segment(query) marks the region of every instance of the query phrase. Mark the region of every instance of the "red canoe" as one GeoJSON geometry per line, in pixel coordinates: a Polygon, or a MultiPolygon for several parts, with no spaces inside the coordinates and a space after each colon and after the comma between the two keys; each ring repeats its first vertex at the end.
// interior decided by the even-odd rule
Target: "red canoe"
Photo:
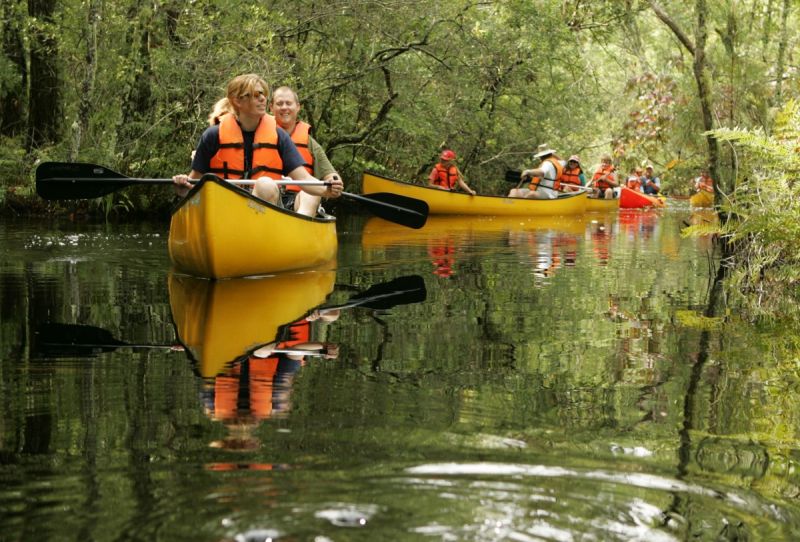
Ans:
{"type": "Polygon", "coordinates": [[[665,204],[661,198],[647,195],[637,191],[632,190],[626,187],[621,187],[619,206],[621,208],[635,208],[658,207],[663,207],[665,204]]]}

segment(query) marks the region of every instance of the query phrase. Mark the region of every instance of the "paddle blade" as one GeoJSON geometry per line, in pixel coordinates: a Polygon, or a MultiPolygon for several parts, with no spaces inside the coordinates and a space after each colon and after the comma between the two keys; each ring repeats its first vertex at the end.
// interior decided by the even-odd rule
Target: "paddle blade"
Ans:
{"type": "Polygon", "coordinates": [[[418,229],[425,225],[429,211],[428,203],[418,199],[391,193],[374,193],[362,195],[343,193],[343,197],[351,199],[360,203],[376,216],[407,227],[418,229]]]}
{"type": "Polygon", "coordinates": [[[518,183],[522,181],[521,176],[522,172],[513,170],[506,170],[505,175],[505,181],[514,183],[518,183]]]}
{"type": "Polygon", "coordinates": [[[121,346],[126,346],[126,343],[116,340],[108,330],[93,326],[73,324],[45,323],[37,325],[34,335],[34,349],[35,357],[57,358],[62,357],[90,357],[103,352],[110,352],[121,346]]]}
{"type": "Polygon", "coordinates": [[[418,303],[425,301],[427,294],[424,279],[418,275],[409,275],[396,278],[390,281],[374,285],[363,292],[352,297],[347,306],[359,306],[375,310],[385,310],[398,305],[418,303]]]}
{"type": "Polygon", "coordinates": [[[134,181],[105,167],[87,163],[45,162],[36,167],[36,190],[38,195],[46,200],[84,199],[101,197],[133,183],[134,181]]]}

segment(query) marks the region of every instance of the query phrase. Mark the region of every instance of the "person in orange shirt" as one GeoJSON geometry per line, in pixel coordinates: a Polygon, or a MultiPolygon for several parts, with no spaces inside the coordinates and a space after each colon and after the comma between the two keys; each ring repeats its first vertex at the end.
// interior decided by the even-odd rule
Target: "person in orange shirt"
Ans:
{"type": "Polygon", "coordinates": [[[703,169],[700,176],[695,179],[694,184],[695,191],[697,192],[706,191],[704,192],[714,193],[714,182],[712,178],[711,178],[707,169],[703,169]]]}
{"type": "Polygon", "coordinates": [[[443,190],[455,191],[457,186],[474,197],[477,193],[468,186],[464,180],[463,175],[455,164],[456,158],[456,153],[449,149],[444,149],[440,156],[440,162],[436,164],[429,175],[429,186],[435,188],[443,190]]]}
{"type": "Polygon", "coordinates": [[[637,192],[641,192],[642,184],[642,168],[637,167],[632,169],[631,173],[626,181],[626,187],[637,192]]]}
{"type": "Polygon", "coordinates": [[[612,159],[610,154],[604,154],[601,158],[601,163],[593,175],[592,181],[594,188],[594,197],[599,198],[614,199],[614,188],[619,186],[616,175],[615,168],[612,163],[612,159]]]}

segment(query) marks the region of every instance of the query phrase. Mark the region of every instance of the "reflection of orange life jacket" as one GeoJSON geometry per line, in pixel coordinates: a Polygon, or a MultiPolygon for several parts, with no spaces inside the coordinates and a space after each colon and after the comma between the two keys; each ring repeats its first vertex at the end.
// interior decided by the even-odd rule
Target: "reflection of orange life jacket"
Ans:
{"type": "Polygon", "coordinates": [[[597,188],[602,189],[612,188],[612,185],[604,179],[599,178],[607,175],[611,176],[615,170],[614,166],[610,164],[601,164],[596,171],[594,175],[592,180],[593,180],[597,188]]]}
{"type": "Polygon", "coordinates": [[[229,113],[220,117],[219,130],[219,148],[216,154],[211,158],[209,171],[229,179],[243,179],[247,173],[250,178],[269,177],[277,180],[282,177],[283,162],[278,150],[278,138],[275,118],[269,115],[264,115],[259,123],[254,135],[252,163],[249,171],[245,170],[244,142],[241,128],[235,116],[229,113]]]}
{"type": "Polygon", "coordinates": [[[433,181],[434,184],[445,188],[451,190],[455,188],[458,178],[458,172],[456,166],[451,166],[447,168],[440,163],[437,163],[434,167],[434,171],[436,172],[436,176],[433,181]]]}
{"type": "Polygon", "coordinates": [[[626,182],[627,188],[641,193],[641,187],[642,183],[640,177],[634,175],[628,178],[626,182]]]}
{"type": "MultiPolygon", "coordinates": [[[[297,121],[291,137],[304,161],[303,167],[307,170],[309,174],[313,176],[314,172],[313,164],[314,160],[310,150],[309,142],[310,134],[310,125],[302,121],[297,121]]],[[[285,186],[285,191],[296,192],[300,191],[300,187],[296,185],[285,186]]]]}
{"type": "MultiPolygon", "coordinates": [[[[556,173],[555,179],[545,179],[553,182],[552,188],[556,191],[560,189],[564,168],[559,160],[551,156],[543,160],[543,162],[550,162],[554,166],[556,173]]],[[[530,190],[537,190],[540,184],[544,180],[538,177],[534,177],[529,186],[530,190]]]]}
{"type": "Polygon", "coordinates": [[[570,184],[579,185],[581,184],[579,175],[583,172],[579,166],[573,169],[564,168],[561,178],[561,182],[566,184],[570,184]]]}
{"type": "Polygon", "coordinates": [[[244,406],[250,411],[246,413],[257,420],[268,418],[272,412],[273,383],[279,360],[275,357],[262,359],[250,356],[247,361],[247,383],[241,383],[242,376],[242,364],[238,364],[225,374],[216,378],[214,384],[214,418],[218,420],[234,420],[240,416],[238,403],[240,387],[242,385],[248,386],[249,396],[249,404],[244,406]]]}

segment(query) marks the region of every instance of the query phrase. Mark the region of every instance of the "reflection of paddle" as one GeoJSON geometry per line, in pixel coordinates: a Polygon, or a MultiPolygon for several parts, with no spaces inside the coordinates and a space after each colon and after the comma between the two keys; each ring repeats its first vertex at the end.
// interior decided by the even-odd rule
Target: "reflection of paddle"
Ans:
{"type": "MultiPolygon", "coordinates": [[[[562,193],[577,192],[583,192],[591,190],[591,188],[570,183],[561,183],[561,189],[559,189],[539,184],[538,187],[562,193]],[[575,189],[568,192],[563,188],[575,189]]],[[[505,175],[505,182],[521,183],[526,180],[522,178],[522,172],[513,170],[506,170],[505,175]]]]}
{"type": "Polygon", "coordinates": [[[424,279],[418,275],[409,275],[396,278],[390,281],[374,285],[363,292],[352,296],[346,304],[328,307],[323,307],[317,310],[323,313],[338,310],[356,307],[362,307],[377,310],[385,310],[401,304],[410,304],[425,301],[427,294],[424,279]]]}
{"type": "MultiPolygon", "coordinates": [[[[34,333],[35,339],[34,350],[39,357],[47,358],[68,357],[89,357],[105,352],[110,352],[119,348],[144,349],[159,349],[182,351],[183,347],[178,344],[133,344],[119,341],[108,330],[94,326],[78,324],[45,323],[38,325],[34,333]]],[[[387,282],[374,285],[363,292],[351,297],[346,304],[317,309],[322,313],[356,307],[361,307],[377,310],[385,310],[398,305],[415,303],[424,301],[427,295],[424,279],[416,274],[397,278],[387,282]]],[[[319,350],[279,349],[273,353],[295,355],[320,355],[319,350]]]]}
{"type": "MultiPolygon", "coordinates": [[[[118,348],[145,349],[162,349],[174,351],[181,351],[185,349],[179,344],[132,344],[117,340],[108,330],[95,326],[75,324],[46,323],[38,325],[35,331],[35,350],[39,357],[53,358],[60,357],[90,357],[101,353],[114,351],[118,348]]],[[[312,355],[321,353],[316,350],[285,350],[279,349],[273,352],[281,354],[312,355]]]]}
{"type": "MultiPolygon", "coordinates": [[[[44,162],[36,168],[36,191],[40,197],[50,200],[75,199],[88,199],[104,196],[131,185],[138,184],[150,185],[157,184],[173,185],[173,179],[145,178],[131,178],[104,167],[88,163],[44,162]]],[[[342,197],[362,205],[375,215],[390,221],[412,228],[420,228],[424,225],[428,215],[428,205],[424,201],[396,194],[384,193],[361,195],[342,192],[342,197]]],[[[306,185],[327,185],[322,181],[289,181],[275,181],[279,184],[306,185]]],[[[248,180],[236,180],[236,184],[251,185],[256,181],[248,180]]]]}

